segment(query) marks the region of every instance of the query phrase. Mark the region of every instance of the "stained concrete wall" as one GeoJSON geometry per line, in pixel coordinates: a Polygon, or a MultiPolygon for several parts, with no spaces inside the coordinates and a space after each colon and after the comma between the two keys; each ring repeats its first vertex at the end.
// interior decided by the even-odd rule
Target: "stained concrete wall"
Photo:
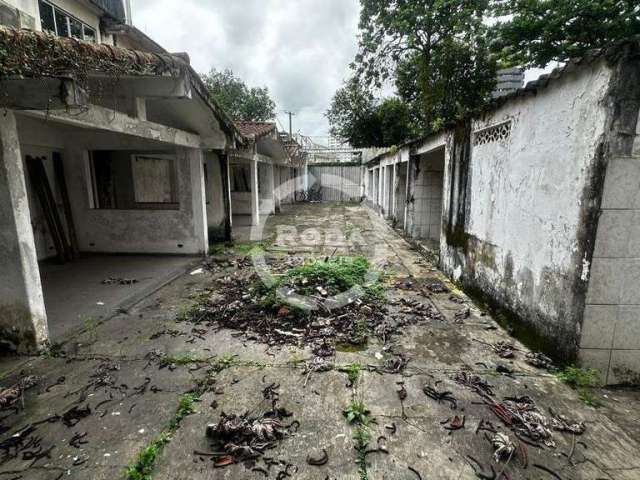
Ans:
{"type": "Polygon", "coordinates": [[[80,250],[88,252],[205,254],[208,247],[202,150],[178,148],[174,151],[177,165],[178,197],[180,207],[176,210],[111,210],[94,208],[92,203],[91,176],[87,151],[68,148],[64,153],[65,168],[80,250]]]}
{"type": "Polygon", "coordinates": [[[407,233],[411,238],[431,240],[439,244],[440,238],[442,218],[442,206],[444,159],[445,149],[436,150],[413,158],[411,164],[412,171],[411,175],[412,183],[410,192],[410,201],[408,206],[409,220],[407,226],[407,233]]]}
{"type": "Polygon", "coordinates": [[[405,223],[405,213],[407,206],[406,198],[407,176],[407,162],[397,164],[396,169],[395,196],[394,219],[399,227],[404,229],[405,223]]]}
{"type": "Polygon", "coordinates": [[[441,242],[442,267],[451,276],[492,303],[517,316],[516,333],[533,345],[555,354],[557,358],[568,360],[575,358],[579,341],[585,288],[589,274],[588,251],[583,239],[588,188],[595,175],[596,156],[603,137],[607,110],[605,100],[613,73],[603,60],[570,73],[566,73],[533,96],[512,100],[468,126],[462,125],[449,135],[445,169],[444,213],[446,229],[441,242]],[[499,134],[485,142],[480,140],[483,129],[509,122],[511,132],[503,138],[499,134]]]}
{"type": "MultiPolygon", "coordinates": [[[[252,196],[252,192],[247,192],[233,191],[233,188],[231,192],[232,214],[235,215],[252,215],[252,210],[251,202],[252,196]]],[[[245,165],[247,170],[249,171],[248,176],[249,188],[252,190],[250,168],[251,170],[251,160],[243,160],[236,158],[231,158],[230,167],[232,170],[234,165],[245,165]]]]}
{"type": "Polygon", "coordinates": [[[602,200],[598,214],[598,222],[582,329],[580,348],[580,360],[582,364],[598,368],[602,372],[604,381],[610,384],[640,384],[640,291],[638,287],[640,279],[640,119],[638,115],[640,108],[640,58],[636,57],[619,66],[618,77],[612,87],[612,118],[607,129],[609,138],[607,149],[610,155],[604,178],[602,200]]]}
{"type": "Polygon", "coordinates": [[[45,310],[39,274],[34,237],[30,224],[31,220],[28,197],[24,177],[24,168],[14,113],[6,110],[0,117],[0,245],[0,263],[2,270],[0,277],[0,350],[16,350],[22,353],[34,353],[46,346],[48,335],[45,310]]]}
{"type": "Polygon", "coordinates": [[[206,177],[205,181],[206,195],[206,205],[208,233],[210,241],[224,239],[225,233],[225,224],[227,215],[224,205],[224,194],[222,177],[221,160],[219,156],[212,152],[208,152],[204,155],[206,170],[206,177]]]}

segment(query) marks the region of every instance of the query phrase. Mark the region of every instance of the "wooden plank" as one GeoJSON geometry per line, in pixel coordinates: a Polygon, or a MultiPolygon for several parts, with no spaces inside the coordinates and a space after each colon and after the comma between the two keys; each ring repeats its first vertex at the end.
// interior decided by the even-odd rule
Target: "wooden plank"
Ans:
{"type": "Polygon", "coordinates": [[[71,255],[72,259],[77,259],[79,256],[79,250],[77,238],[67,186],[64,171],[64,167],[62,158],[59,152],[53,152],[52,158],[56,181],[60,189],[60,193],[62,198],[64,213],[67,226],[71,255]]]}
{"type": "Polygon", "coordinates": [[[42,164],[41,159],[27,156],[26,161],[31,184],[36,193],[50,234],[52,238],[55,247],[58,260],[62,263],[66,261],[66,252],[63,240],[60,235],[60,231],[54,216],[55,206],[50,204],[50,200],[46,190],[42,175],[44,174],[46,179],[46,173],[42,164]]]}

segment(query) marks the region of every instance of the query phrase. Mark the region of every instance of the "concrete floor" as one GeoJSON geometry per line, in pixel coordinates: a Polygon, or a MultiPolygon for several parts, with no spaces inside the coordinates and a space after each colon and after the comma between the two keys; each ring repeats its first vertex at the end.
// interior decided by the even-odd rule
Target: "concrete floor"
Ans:
{"type": "MultiPolygon", "coordinates": [[[[593,394],[604,406],[598,409],[586,406],[575,392],[546,371],[536,369],[523,361],[527,348],[513,339],[459,290],[424,295],[406,283],[445,281],[441,273],[386,224],[359,206],[314,204],[297,206],[269,220],[264,234],[270,239],[280,225],[304,230],[323,227],[359,233],[365,243],[354,250],[340,246],[341,253],[362,253],[386,274],[385,289],[391,315],[402,315],[401,300],[427,302],[444,314],[444,320],[428,320],[406,328],[393,341],[393,349],[405,353],[410,362],[401,374],[375,372],[383,363],[385,345],[372,337],[364,351],[337,351],[332,359],[335,365],[359,364],[364,366],[354,386],[347,386],[347,375],[336,368],[308,376],[303,363],[314,356],[306,344],[272,348],[228,329],[198,329],[193,324],[178,321],[178,315],[198,297],[217,294],[216,285],[245,278],[253,272],[252,262],[230,256],[216,271],[182,276],[128,309],[64,345],[62,356],[31,359],[17,367],[14,363],[0,362],[1,385],[6,388],[28,375],[38,375],[38,382],[1,421],[0,445],[15,444],[21,437],[11,436],[29,425],[33,426],[24,443],[35,437],[37,455],[13,454],[15,446],[0,454],[0,477],[34,480],[110,480],[125,477],[125,469],[166,430],[175,416],[181,394],[206,386],[194,409],[165,441],[152,469],[153,480],[184,480],[289,478],[307,480],[357,480],[476,479],[470,456],[481,462],[490,478],[519,480],[586,479],[631,480],[640,478],[640,433],[638,417],[640,398],[638,391],[596,390],[593,394]],[[508,432],[475,392],[452,381],[460,369],[487,379],[494,389],[495,398],[529,395],[546,413],[551,409],[587,425],[583,436],[554,432],[556,447],[528,448],[528,468],[519,461],[493,461],[493,448],[477,428],[485,420],[508,432]],[[194,452],[210,450],[205,434],[206,425],[218,421],[222,414],[239,414],[265,407],[265,386],[279,384],[280,405],[292,413],[300,428],[267,453],[277,464],[266,473],[243,463],[215,469],[211,458],[194,452]],[[364,402],[373,419],[365,477],[357,471],[353,432],[342,413],[354,399],[364,402]],[[425,383],[452,392],[458,400],[457,414],[448,405],[428,398],[423,391],[425,383]],[[483,342],[512,341],[519,350],[515,359],[502,360],[483,342]],[[57,416],[86,405],[91,410],[77,421],[65,422],[57,416]],[[199,360],[163,369],[157,359],[167,356],[199,360]],[[455,414],[465,416],[465,427],[449,432],[442,423],[455,414]],[[327,463],[318,467],[307,462],[308,455],[318,456],[324,448],[328,455],[327,463]],[[514,371],[508,376],[495,371],[499,363],[514,371]],[[291,477],[277,476],[286,463],[291,477]],[[456,314],[468,307],[469,315],[460,321],[456,314]],[[407,395],[402,401],[397,392],[403,383],[407,395]],[[79,435],[84,443],[70,442],[79,435]],[[388,454],[376,449],[383,444],[388,454]]],[[[292,244],[267,246],[267,254],[284,262],[292,255],[328,255],[337,247],[319,242],[310,246],[303,241],[292,244]]]]}
{"type": "Polygon", "coordinates": [[[51,341],[57,342],[85,327],[87,323],[99,321],[113,314],[119,309],[125,309],[154,290],[183,273],[191,266],[199,262],[198,258],[182,256],[144,255],[86,255],[72,263],[62,264],[46,261],[39,264],[51,341]],[[101,282],[109,277],[116,278],[137,279],[136,283],[129,285],[106,285],[101,282]]]}
{"type": "MultiPolygon", "coordinates": [[[[232,236],[235,242],[246,242],[250,241],[252,228],[251,223],[251,215],[233,215],[232,220],[232,236]]],[[[271,216],[269,215],[260,215],[260,223],[263,225],[271,216]]]]}

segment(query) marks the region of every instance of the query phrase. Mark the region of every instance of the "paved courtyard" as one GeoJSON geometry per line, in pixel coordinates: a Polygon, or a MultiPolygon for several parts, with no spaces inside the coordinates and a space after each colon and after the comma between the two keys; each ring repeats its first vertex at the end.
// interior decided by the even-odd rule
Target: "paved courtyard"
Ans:
{"type": "Polygon", "coordinates": [[[640,479],[639,393],[623,390],[593,390],[590,399],[601,407],[587,406],[579,393],[560,382],[552,371],[531,364],[528,349],[508,335],[490,316],[452,285],[399,235],[362,206],[309,204],[289,207],[265,222],[260,249],[245,245],[222,247],[200,268],[186,274],[102,324],[94,325],[42,358],[8,359],[2,363],[2,386],[19,385],[18,399],[1,398],[0,479],[112,479],[129,477],[178,480],[195,479],[439,479],[640,479]],[[313,325],[293,326],[297,317],[286,307],[253,319],[242,314],[244,308],[256,308],[255,292],[245,288],[259,264],[278,278],[305,259],[316,258],[325,261],[344,256],[365,256],[381,278],[385,297],[372,307],[351,296],[346,307],[316,314],[313,325]],[[250,446],[216,442],[207,432],[208,425],[219,434],[234,420],[254,420],[250,446]],[[342,316],[355,314],[377,319],[363,326],[361,345],[340,344],[342,316]],[[215,316],[193,307],[205,301],[218,306],[215,316]]]}

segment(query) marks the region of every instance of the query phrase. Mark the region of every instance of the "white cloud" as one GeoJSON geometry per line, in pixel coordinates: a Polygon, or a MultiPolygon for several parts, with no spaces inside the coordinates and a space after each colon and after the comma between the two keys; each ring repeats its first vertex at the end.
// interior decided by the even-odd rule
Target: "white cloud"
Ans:
{"type": "Polygon", "coordinates": [[[357,47],[358,0],[146,0],[132,0],[134,24],[170,51],[186,51],[190,56],[192,64],[197,71],[205,72],[212,68],[221,69],[230,68],[252,86],[267,86],[278,106],[278,116],[283,127],[288,128],[288,119],[283,110],[295,110],[294,130],[307,135],[326,135],[329,127],[324,114],[335,91],[349,74],[349,63],[353,60],[357,47]]]}

